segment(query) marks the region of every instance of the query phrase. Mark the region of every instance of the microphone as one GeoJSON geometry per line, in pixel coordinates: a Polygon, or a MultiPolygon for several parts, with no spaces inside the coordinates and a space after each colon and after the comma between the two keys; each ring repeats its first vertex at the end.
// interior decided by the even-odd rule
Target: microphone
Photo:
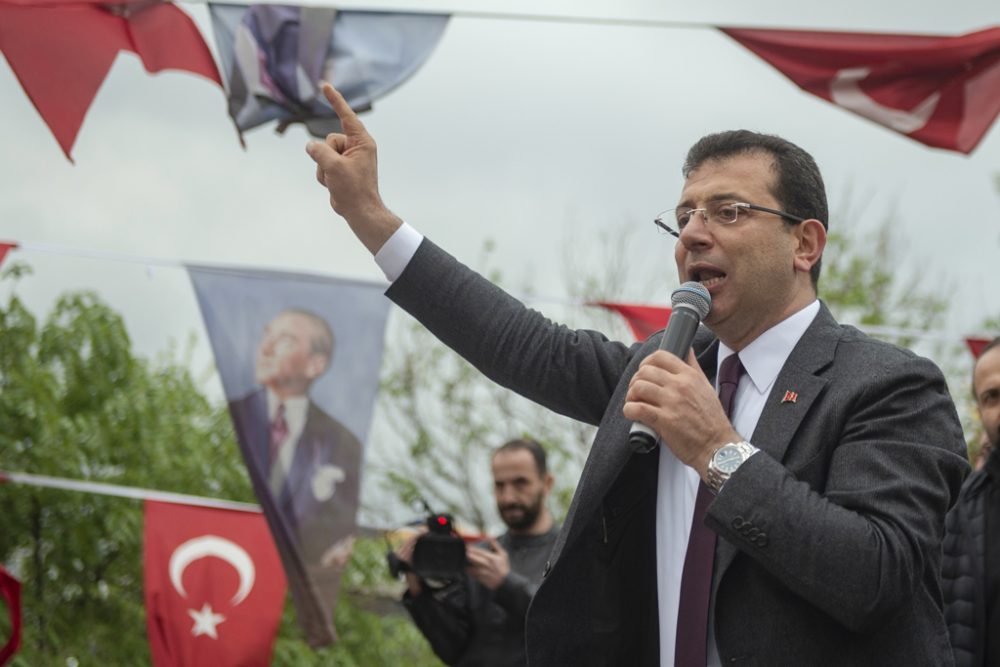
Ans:
{"type": "MultiPolygon", "coordinates": [[[[669,352],[682,359],[687,357],[694,337],[701,322],[711,310],[711,297],[707,289],[699,282],[689,280],[671,293],[672,312],[660,343],[659,349],[669,352]]],[[[634,421],[629,436],[629,443],[635,453],[648,453],[656,447],[658,440],[656,433],[650,427],[634,421]]]]}

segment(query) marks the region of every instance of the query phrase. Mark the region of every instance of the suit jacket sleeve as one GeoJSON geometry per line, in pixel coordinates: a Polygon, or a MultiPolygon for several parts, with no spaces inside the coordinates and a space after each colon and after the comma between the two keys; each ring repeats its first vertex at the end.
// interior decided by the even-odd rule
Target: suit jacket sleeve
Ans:
{"type": "Polygon", "coordinates": [[[529,309],[502,290],[461,264],[426,238],[403,273],[386,292],[393,301],[413,315],[436,336],[491,379],[559,413],[590,424],[599,424],[625,366],[638,346],[629,347],[609,340],[598,332],[570,329],[552,322],[536,311],[529,309]]]}
{"type": "MultiPolygon", "coordinates": [[[[838,358],[826,372],[827,386],[780,462],[762,450],[732,476],[708,510],[707,523],[713,530],[780,580],[786,587],[855,632],[872,632],[884,625],[920,592],[940,598],[938,577],[944,516],[954,501],[968,467],[961,428],[942,375],[933,363],[901,350],[862,338],[839,345],[838,358]]],[[[723,581],[717,594],[723,601],[727,582],[723,581]]],[[[754,444],[766,450],[770,443],[754,439],[754,444]]]]}

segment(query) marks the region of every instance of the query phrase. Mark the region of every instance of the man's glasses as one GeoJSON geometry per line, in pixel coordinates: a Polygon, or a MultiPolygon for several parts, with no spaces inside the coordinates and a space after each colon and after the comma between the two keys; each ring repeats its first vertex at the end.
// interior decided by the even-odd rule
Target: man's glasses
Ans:
{"type": "Polygon", "coordinates": [[[685,207],[664,211],[657,216],[654,221],[658,229],[675,237],[679,238],[681,233],[696,213],[700,213],[705,224],[729,225],[738,221],[741,214],[749,210],[759,211],[776,215],[797,223],[805,222],[805,219],[782,211],[743,202],[713,202],[702,208],[689,208],[685,207]]]}

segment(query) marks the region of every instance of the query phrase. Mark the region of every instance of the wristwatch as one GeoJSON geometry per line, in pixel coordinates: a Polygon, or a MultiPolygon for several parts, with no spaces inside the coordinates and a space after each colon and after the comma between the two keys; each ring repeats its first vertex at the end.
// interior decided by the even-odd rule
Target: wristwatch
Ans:
{"type": "Polygon", "coordinates": [[[745,440],[739,442],[726,444],[716,450],[709,462],[707,470],[707,483],[710,489],[717,495],[725,483],[736,470],[747,460],[760,450],[745,440]]]}

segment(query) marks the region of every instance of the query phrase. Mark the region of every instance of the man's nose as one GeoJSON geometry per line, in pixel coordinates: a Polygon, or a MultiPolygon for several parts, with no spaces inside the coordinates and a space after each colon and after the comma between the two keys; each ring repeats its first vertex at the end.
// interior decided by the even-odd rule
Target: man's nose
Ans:
{"type": "Polygon", "coordinates": [[[704,211],[700,210],[696,210],[691,213],[691,217],[680,233],[679,242],[689,249],[710,245],[713,241],[711,230],[711,225],[709,225],[704,211]]]}

